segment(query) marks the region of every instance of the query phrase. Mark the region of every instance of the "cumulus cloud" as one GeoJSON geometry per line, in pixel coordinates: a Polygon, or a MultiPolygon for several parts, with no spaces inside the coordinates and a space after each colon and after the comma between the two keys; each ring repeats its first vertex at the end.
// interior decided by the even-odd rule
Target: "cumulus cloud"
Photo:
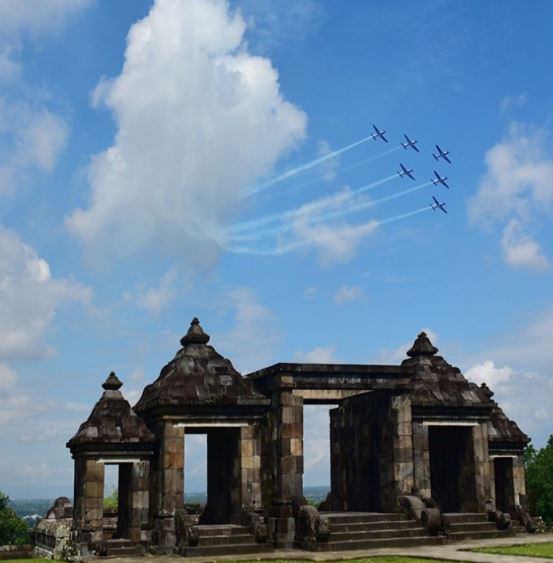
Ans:
{"type": "Polygon", "coordinates": [[[334,407],[327,405],[308,405],[304,407],[304,456],[305,464],[304,483],[307,485],[324,485],[329,484],[330,476],[330,444],[329,433],[330,427],[329,410],[334,407]]]}
{"type": "Polygon", "coordinates": [[[361,287],[357,286],[352,286],[344,285],[337,291],[334,297],[335,303],[340,304],[352,302],[357,301],[363,297],[363,291],[361,287]]]}
{"type": "Polygon", "coordinates": [[[465,375],[477,382],[486,382],[495,393],[494,398],[505,411],[507,415],[517,421],[523,431],[527,432],[538,445],[543,445],[551,433],[551,421],[553,413],[549,407],[553,402],[553,378],[550,373],[553,362],[553,349],[551,345],[553,338],[553,307],[541,312],[515,330],[495,338],[498,344],[484,349],[468,363],[470,367],[465,371],[465,375]]]}
{"type": "Polygon", "coordinates": [[[317,347],[309,351],[305,352],[299,352],[295,354],[295,359],[300,362],[313,363],[334,363],[337,361],[335,357],[335,353],[336,349],[335,346],[328,346],[326,347],[317,347]]]}
{"type": "Polygon", "coordinates": [[[503,225],[502,247],[505,261],[512,267],[544,270],[549,262],[538,243],[528,233],[528,225],[539,223],[539,214],[551,212],[553,200],[553,158],[547,153],[545,132],[513,122],[506,138],[488,151],[485,156],[487,170],[470,205],[469,216],[472,223],[486,227],[498,224],[503,225]]]}
{"type": "Polygon", "coordinates": [[[514,373],[514,370],[508,366],[497,368],[492,360],[487,360],[473,366],[465,372],[466,378],[476,383],[480,384],[484,383],[492,388],[497,385],[508,381],[514,373]]]}
{"type": "Polygon", "coordinates": [[[146,310],[151,314],[157,316],[171,304],[177,295],[177,290],[175,286],[177,279],[177,274],[175,270],[171,269],[162,277],[158,286],[154,287],[138,289],[136,292],[124,292],[124,299],[133,303],[146,310]]]}
{"type": "Polygon", "coordinates": [[[517,268],[527,268],[541,271],[547,269],[550,265],[548,258],[544,255],[539,243],[534,240],[529,234],[525,233],[519,220],[511,219],[504,229],[501,244],[505,262],[511,266],[517,268]]]}
{"type": "Polygon", "coordinates": [[[54,278],[51,273],[49,264],[27,245],[14,233],[0,228],[0,358],[17,358],[40,357],[49,351],[46,342],[47,332],[52,323],[57,309],[60,305],[72,301],[87,303],[91,296],[91,290],[70,279],[54,278]]]}
{"type": "Polygon", "coordinates": [[[133,25],[128,36],[124,67],[119,77],[101,80],[93,95],[94,104],[104,103],[112,112],[118,128],[112,147],[93,157],[88,171],[90,202],[86,208],[73,210],[66,225],[92,252],[116,252],[127,255],[152,247],[187,256],[188,260],[212,258],[218,248],[210,241],[219,239],[222,225],[235,213],[241,190],[269,171],[281,155],[295,146],[305,135],[306,115],[282,97],[277,72],[268,59],[249,55],[245,38],[246,24],[239,13],[231,13],[225,0],[157,0],[147,17],[133,25]]]}
{"type": "Polygon", "coordinates": [[[253,289],[245,287],[238,287],[227,292],[224,301],[224,305],[230,312],[233,319],[231,328],[226,332],[212,337],[212,344],[220,351],[230,358],[236,368],[243,373],[247,373],[263,367],[274,358],[281,340],[281,336],[276,315],[267,307],[261,303],[257,294],[253,289]]]}
{"type": "Polygon", "coordinates": [[[64,120],[44,107],[26,101],[10,102],[5,99],[0,99],[0,194],[11,194],[34,172],[51,172],[66,142],[68,132],[68,128],[64,120]]]}

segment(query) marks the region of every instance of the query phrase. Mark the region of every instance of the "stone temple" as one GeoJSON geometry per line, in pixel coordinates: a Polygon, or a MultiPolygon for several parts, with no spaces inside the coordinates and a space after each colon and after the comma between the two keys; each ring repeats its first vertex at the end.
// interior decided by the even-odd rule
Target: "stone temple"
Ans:
{"type": "Polygon", "coordinates": [[[459,370],[442,358],[425,333],[419,334],[401,365],[279,363],[242,377],[229,361],[215,351],[197,319],[193,320],[176,356],[162,369],[157,379],[145,387],[138,402],[132,408],[121,392],[122,383],[113,372],[102,385],[104,390],[90,415],[67,444],[74,461],[74,500],[61,498],[36,528],[37,552],[65,556],[165,554],[178,553],[184,556],[255,553],[290,547],[313,550],[338,550],[441,542],[529,532],[535,527],[526,509],[525,478],[522,454],[529,440],[516,424],[506,417],[487,386],[470,383],[459,370]],[[303,495],[303,405],[330,404],[331,492],[319,507],[309,505],[303,495]],[[185,434],[207,434],[207,501],[205,505],[184,505],[185,434]],[[118,465],[118,510],[104,510],[104,466],[118,465]]]}

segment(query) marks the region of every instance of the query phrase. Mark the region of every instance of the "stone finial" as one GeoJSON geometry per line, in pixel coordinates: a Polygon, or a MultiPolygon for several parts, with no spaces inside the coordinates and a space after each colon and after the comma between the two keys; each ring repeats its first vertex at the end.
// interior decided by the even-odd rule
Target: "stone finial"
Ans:
{"type": "Polygon", "coordinates": [[[210,341],[210,336],[204,332],[197,317],[194,317],[189,328],[187,333],[180,341],[181,345],[185,346],[189,344],[206,344],[210,341]]]}
{"type": "Polygon", "coordinates": [[[111,372],[106,380],[102,385],[102,387],[106,390],[118,390],[123,384],[119,379],[114,372],[111,372]]]}
{"type": "Polygon", "coordinates": [[[438,352],[438,348],[433,345],[425,332],[421,332],[417,337],[412,347],[406,352],[409,357],[432,356],[438,352]]]}

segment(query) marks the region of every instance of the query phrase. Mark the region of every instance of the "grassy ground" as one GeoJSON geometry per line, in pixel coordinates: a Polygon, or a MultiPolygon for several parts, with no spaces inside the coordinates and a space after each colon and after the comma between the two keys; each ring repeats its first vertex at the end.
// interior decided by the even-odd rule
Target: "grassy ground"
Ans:
{"type": "MultiPolygon", "coordinates": [[[[348,560],[348,563],[451,563],[450,561],[433,559],[426,559],[395,556],[380,556],[361,559],[348,560]]],[[[42,559],[20,559],[16,560],[4,560],[0,563],[38,563],[45,562],[52,563],[52,560],[42,559]]],[[[298,560],[290,561],[286,560],[274,560],[267,563],[314,563],[310,561],[303,562],[298,560]]],[[[251,562],[230,562],[226,561],[223,563],[260,563],[259,561],[251,562]]],[[[146,562],[149,559],[145,559],[146,562]]]]}
{"type": "Polygon", "coordinates": [[[506,546],[485,548],[475,549],[474,551],[493,554],[504,555],[515,555],[531,557],[553,558],[553,543],[537,543],[535,544],[527,544],[511,546],[506,546]]]}
{"type": "MultiPolygon", "coordinates": [[[[377,556],[360,559],[340,560],[338,561],[347,561],[347,563],[454,563],[448,560],[429,559],[412,557],[394,556],[377,556]]],[[[267,560],[267,563],[313,563],[312,561],[294,560],[267,560]]],[[[259,561],[253,562],[254,561],[246,562],[230,562],[226,561],[223,563],[260,563],[259,561]]],[[[324,563],[336,563],[328,561],[324,563]]]]}

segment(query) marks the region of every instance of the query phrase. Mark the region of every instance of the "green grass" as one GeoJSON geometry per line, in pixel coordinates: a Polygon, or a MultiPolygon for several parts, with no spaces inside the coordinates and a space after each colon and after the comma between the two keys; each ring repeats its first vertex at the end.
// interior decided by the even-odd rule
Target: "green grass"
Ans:
{"type": "MultiPolygon", "coordinates": [[[[348,559],[336,560],[339,561],[347,561],[347,563],[454,563],[450,560],[444,560],[397,556],[377,556],[373,557],[369,557],[360,559],[348,559]]],[[[266,561],[268,563],[313,563],[313,561],[305,560],[257,560],[259,561],[223,562],[226,563],[262,563],[262,561],[266,561]]],[[[327,562],[320,562],[323,563],[336,563],[336,561],[329,561],[327,562]]],[[[463,562],[455,562],[459,563],[463,562]]]]}
{"type": "Polygon", "coordinates": [[[495,547],[475,549],[474,551],[485,553],[503,555],[514,555],[532,557],[540,557],[553,559],[553,543],[549,542],[550,543],[542,543],[495,547]]]}

